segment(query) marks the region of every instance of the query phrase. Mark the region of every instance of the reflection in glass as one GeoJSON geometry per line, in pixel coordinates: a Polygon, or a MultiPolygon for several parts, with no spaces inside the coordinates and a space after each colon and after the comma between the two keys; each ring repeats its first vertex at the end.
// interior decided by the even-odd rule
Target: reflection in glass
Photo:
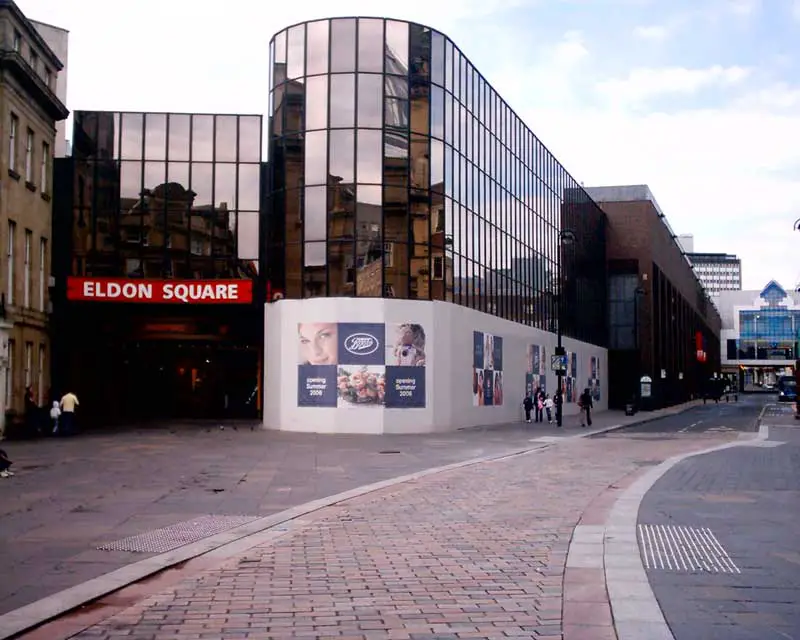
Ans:
{"type": "Polygon", "coordinates": [[[327,73],[328,69],[328,51],[329,29],[329,21],[325,20],[308,23],[307,28],[307,42],[306,75],[310,76],[314,75],[327,73]]]}
{"type": "Polygon", "coordinates": [[[385,100],[384,123],[386,136],[387,148],[385,152],[386,156],[399,157],[407,157],[408,153],[409,105],[408,100],[396,99],[388,96],[385,100]]]}
{"type": "Polygon", "coordinates": [[[190,135],[191,123],[189,115],[171,114],[169,117],[169,138],[168,151],[170,160],[181,160],[185,161],[190,159],[190,135]]]}
{"type": "Polygon", "coordinates": [[[357,135],[357,152],[356,156],[357,164],[357,181],[363,183],[381,183],[382,171],[382,132],[379,130],[371,130],[359,129],[357,135]]]}
{"type": "Polygon", "coordinates": [[[304,199],[304,239],[306,242],[313,241],[323,241],[326,239],[327,227],[327,188],[323,186],[306,187],[304,199]]]}
{"type": "Polygon", "coordinates": [[[443,191],[444,169],[444,144],[439,140],[433,139],[431,142],[431,152],[430,170],[431,174],[430,179],[432,191],[442,193],[443,191]]]}
{"type": "Polygon", "coordinates": [[[411,185],[414,190],[427,190],[430,184],[429,179],[429,153],[428,144],[429,138],[421,136],[412,135],[411,144],[411,185]]]}
{"type": "Polygon", "coordinates": [[[196,195],[195,199],[196,207],[201,207],[207,210],[210,209],[213,202],[213,165],[209,163],[194,163],[192,166],[191,179],[191,189],[196,195]]]}
{"type": "Polygon", "coordinates": [[[223,211],[228,211],[238,209],[237,202],[236,189],[237,185],[236,172],[236,164],[218,163],[215,165],[214,188],[214,199],[216,208],[223,211]]]}
{"type": "Polygon", "coordinates": [[[166,175],[166,164],[163,162],[146,162],[144,165],[144,187],[151,190],[164,183],[166,175]]]}
{"type": "Polygon", "coordinates": [[[301,24],[290,29],[288,33],[287,58],[287,78],[290,80],[304,76],[305,48],[305,25],[301,24]]]}
{"type": "Polygon", "coordinates": [[[383,72],[384,45],[383,20],[373,19],[360,19],[358,25],[358,71],[383,72]]]}
{"type": "Polygon", "coordinates": [[[325,277],[326,275],[324,267],[327,261],[326,249],[326,245],[324,241],[321,242],[309,242],[304,245],[304,262],[306,267],[323,267],[319,271],[315,269],[306,271],[306,297],[311,297],[325,295],[325,277]]]}
{"type": "Polygon", "coordinates": [[[327,101],[328,79],[327,75],[308,78],[306,83],[305,124],[305,130],[324,129],[327,125],[327,101]]]}
{"type": "Polygon", "coordinates": [[[239,173],[238,180],[239,185],[238,192],[238,205],[240,209],[247,210],[258,210],[260,207],[260,165],[256,164],[240,164],[238,169],[239,173]]]}
{"type": "Polygon", "coordinates": [[[184,190],[189,188],[189,162],[170,162],[167,166],[167,171],[168,173],[166,177],[169,183],[178,183],[184,190]]]}
{"type": "Polygon", "coordinates": [[[286,30],[276,35],[274,39],[274,50],[275,62],[279,64],[286,64],[286,30]]]}
{"type": "Polygon", "coordinates": [[[238,137],[236,116],[217,116],[215,133],[216,139],[215,160],[222,162],[235,162],[237,158],[237,141],[238,137]]]}
{"type": "Polygon", "coordinates": [[[135,200],[138,200],[142,189],[142,164],[138,161],[124,161],[120,163],[120,196],[124,203],[122,210],[133,205],[135,200]]]}
{"type": "Polygon", "coordinates": [[[239,211],[237,223],[237,254],[239,259],[246,260],[257,260],[259,256],[258,254],[259,234],[259,213],[256,211],[239,211]]]}
{"type": "Polygon", "coordinates": [[[333,185],[328,194],[328,240],[352,239],[355,234],[355,190],[353,184],[339,183],[333,185]]]}
{"type": "Polygon", "coordinates": [[[122,159],[141,159],[143,152],[143,114],[127,113],[122,115],[121,154],[122,159]]]}
{"type": "Polygon", "coordinates": [[[386,22],[386,62],[385,69],[386,73],[397,73],[401,75],[407,75],[408,71],[409,34],[409,27],[407,23],[399,22],[390,20],[386,22]]]}
{"type": "Polygon", "coordinates": [[[346,130],[331,130],[329,134],[330,136],[330,174],[333,179],[337,179],[344,183],[351,183],[355,182],[355,132],[351,129],[346,130]]]}
{"type": "Polygon", "coordinates": [[[441,86],[444,86],[444,60],[445,56],[444,49],[444,39],[441,33],[436,32],[432,32],[431,37],[431,82],[441,86]]]}
{"type": "Polygon", "coordinates": [[[354,19],[335,19],[331,21],[331,55],[330,70],[332,73],[341,72],[351,72],[355,71],[355,61],[356,23],[354,19]]]}
{"type": "Polygon", "coordinates": [[[145,121],[145,159],[150,160],[162,160],[166,158],[167,142],[167,118],[166,114],[161,114],[147,113],[145,121]]]}
{"type": "Polygon", "coordinates": [[[214,118],[210,115],[194,115],[192,119],[192,160],[197,161],[212,161],[214,153],[213,145],[214,139],[214,118]]]}
{"type": "Polygon", "coordinates": [[[351,240],[347,242],[331,242],[328,246],[329,265],[328,270],[328,296],[334,296],[341,295],[346,296],[353,295],[355,288],[355,273],[354,244],[351,240]]]}
{"type": "Polygon", "coordinates": [[[383,81],[382,76],[375,74],[358,74],[358,118],[357,125],[360,127],[381,127],[383,122],[383,81]]]}
{"type": "Polygon", "coordinates": [[[453,91],[453,69],[454,47],[451,41],[447,40],[445,43],[445,86],[448,91],[453,91]]]}
{"type": "Polygon", "coordinates": [[[432,87],[431,94],[431,135],[441,140],[444,136],[444,91],[439,87],[432,87]]]}
{"type": "Polygon", "coordinates": [[[355,111],[355,74],[338,74],[330,76],[330,125],[332,128],[341,127],[353,127],[355,123],[354,121],[355,111]]]}
{"type": "Polygon", "coordinates": [[[239,116],[239,135],[238,158],[239,162],[261,162],[261,154],[262,122],[261,116],[239,116]]]}
{"type": "Polygon", "coordinates": [[[306,185],[326,184],[327,180],[327,131],[314,131],[306,134],[305,149],[305,165],[304,180],[306,185]]]}

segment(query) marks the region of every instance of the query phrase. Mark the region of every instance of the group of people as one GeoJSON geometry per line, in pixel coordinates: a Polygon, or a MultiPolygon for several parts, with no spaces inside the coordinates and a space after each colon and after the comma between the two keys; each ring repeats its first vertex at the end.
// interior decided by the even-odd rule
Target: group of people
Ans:
{"type": "MultiPolygon", "coordinates": [[[[543,424],[545,415],[549,424],[556,423],[557,427],[562,427],[563,404],[564,400],[562,390],[558,389],[552,398],[541,388],[537,387],[533,394],[527,394],[523,401],[523,407],[525,414],[525,421],[531,424],[531,414],[534,413],[534,422],[543,424]]],[[[579,398],[578,403],[580,409],[579,418],[581,427],[592,426],[591,412],[593,408],[593,399],[589,388],[586,388],[579,398]]]]}

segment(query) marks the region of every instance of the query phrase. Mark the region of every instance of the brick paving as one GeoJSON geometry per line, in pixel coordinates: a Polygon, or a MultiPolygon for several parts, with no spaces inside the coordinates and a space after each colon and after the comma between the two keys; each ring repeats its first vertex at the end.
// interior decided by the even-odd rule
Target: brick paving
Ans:
{"type": "Polygon", "coordinates": [[[586,573],[564,571],[572,531],[585,512],[598,519],[611,504],[606,492],[619,493],[637,472],[671,456],[732,440],[726,433],[680,437],[566,441],[542,451],[437,474],[370,494],[318,511],[305,527],[182,582],[158,595],[151,596],[74,637],[84,639],[136,638],[162,640],[313,638],[411,640],[417,638],[534,638],[595,640],[614,637],[602,584],[586,573]]]}

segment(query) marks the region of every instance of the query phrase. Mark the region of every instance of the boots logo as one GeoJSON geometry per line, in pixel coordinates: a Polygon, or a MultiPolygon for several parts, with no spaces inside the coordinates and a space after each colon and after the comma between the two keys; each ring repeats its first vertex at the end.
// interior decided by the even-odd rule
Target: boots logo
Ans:
{"type": "Polygon", "coordinates": [[[376,352],[379,347],[379,340],[374,336],[367,333],[355,333],[346,337],[344,341],[344,346],[345,350],[354,355],[359,356],[365,356],[376,352]]]}

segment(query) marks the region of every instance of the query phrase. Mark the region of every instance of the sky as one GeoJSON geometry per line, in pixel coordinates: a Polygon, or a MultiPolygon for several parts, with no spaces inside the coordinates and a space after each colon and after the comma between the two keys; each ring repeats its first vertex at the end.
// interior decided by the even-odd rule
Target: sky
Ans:
{"type": "Polygon", "coordinates": [[[375,0],[263,2],[236,0],[211,4],[188,0],[139,0],[130,3],[99,0],[16,0],[26,16],[70,30],[67,106],[72,109],[238,113],[266,113],[268,100],[268,43],[274,33],[291,24],[315,18],[349,15],[384,16],[424,23],[447,34],[567,169],[584,186],[648,184],[675,233],[694,235],[695,251],[735,253],[742,258],[744,289],[760,289],[773,278],[789,289],[800,284],[800,233],[792,225],[800,216],[800,0],[409,0],[396,4],[375,0]]]}

